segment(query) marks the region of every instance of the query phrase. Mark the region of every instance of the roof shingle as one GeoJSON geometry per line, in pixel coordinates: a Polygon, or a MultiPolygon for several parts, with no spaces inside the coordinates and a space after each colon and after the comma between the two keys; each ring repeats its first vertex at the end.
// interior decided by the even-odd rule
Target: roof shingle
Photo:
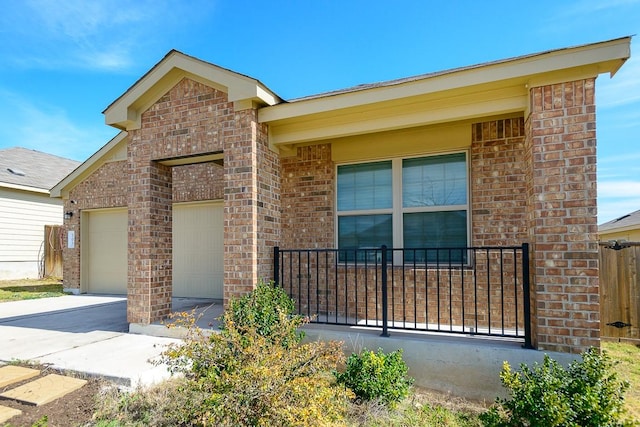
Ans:
{"type": "Polygon", "coordinates": [[[6,184],[18,185],[40,189],[49,190],[62,179],[81,164],[77,161],[33,150],[20,147],[11,148],[0,150],[0,187],[6,184]]]}

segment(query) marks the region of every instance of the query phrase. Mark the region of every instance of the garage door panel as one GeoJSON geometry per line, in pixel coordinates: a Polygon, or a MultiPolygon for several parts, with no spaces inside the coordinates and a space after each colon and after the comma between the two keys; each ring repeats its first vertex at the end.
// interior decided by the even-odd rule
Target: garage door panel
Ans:
{"type": "Polygon", "coordinates": [[[119,210],[92,211],[87,214],[88,230],[87,248],[85,252],[85,260],[84,265],[87,270],[87,290],[91,293],[126,294],[127,290],[127,209],[119,210]]]}
{"type": "Polygon", "coordinates": [[[173,204],[173,295],[177,297],[222,298],[223,266],[223,205],[217,202],[212,203],[182,204],[173,204]]]}

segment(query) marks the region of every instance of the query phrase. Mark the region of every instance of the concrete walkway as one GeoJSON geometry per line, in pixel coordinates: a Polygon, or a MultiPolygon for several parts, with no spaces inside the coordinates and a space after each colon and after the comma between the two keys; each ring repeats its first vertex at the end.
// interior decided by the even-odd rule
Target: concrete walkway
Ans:
{"type": "Polygon", "coordinates": [[[118,296],[94,296],[80,295],[0,303],[0,362],[25,361],[49,365],[57,369],[105,378],[125,386],[148,385],[169,377],[166,366],[157,366],[149,361],[157,358],[169,343],[178,343],[179,339],[131,334],[126,319],[126,298],[118,296]]]}

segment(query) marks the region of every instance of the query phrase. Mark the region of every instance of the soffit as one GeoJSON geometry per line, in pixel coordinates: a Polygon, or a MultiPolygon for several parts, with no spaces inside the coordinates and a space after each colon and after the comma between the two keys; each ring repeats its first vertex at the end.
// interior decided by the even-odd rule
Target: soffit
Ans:
{"type": "Polygon", "coordinates": [[[610,41],[552,51],[447,71],[370,85],[365,85],[311,97],[263,108],[259,111],[259,121],[269,124],[271,144],[285,149],[299,143],[366,133],[385,131],[412,126],[420,126],[516,112],[525,112],[528,106],[528,94],[531,87],[587,78],[593,78],[602,73],[614,74],[630,56],[630,36],[610,41]]]}
{"type": "Polygon", "coordinates": [[[278,96],[257,80],[184,54],[173,49],[165,57],[104,111],[106,124],[124,130],[139,129],[141,114],[181,80],[186,77],[227,93],[230,102],[236,102],[242,105],[254,105],[258,106],[273,105],[282,101],[278,96]]]}

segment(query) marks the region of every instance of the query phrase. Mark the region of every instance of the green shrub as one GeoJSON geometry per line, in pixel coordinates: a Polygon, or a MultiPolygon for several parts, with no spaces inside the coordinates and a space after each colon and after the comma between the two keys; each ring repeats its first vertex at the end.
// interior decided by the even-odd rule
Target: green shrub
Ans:
{"type": "Polygon", "coordinates": [[[232,299],[227,309],[223,315],[222,322],[223,328],[227,321],[231,321],[238,329],[251,328],[255,329],[260,336],[269,337],[277,330],[278,335],[282,335],[283,327],[289,327],[288,336],[284,341],[285,346],[301,341],[304,333],[298,330],[303,321],[301,317],[295,315],[295,303],[286,293],[282,287],[276,285],[272,282],[266,283],[260,281],[255,289],[250,293],[238,299],[232,299]],[[282,323],[280,314],[296,319],[292,322],[282,323]]]}
{"type": "Polygon", "coordinates": [[[387,405],[393,406],[409,395],[409,388],[413,383],[413,379],[407,377],[408,368],[402,358],[402,349],[386,354],[379,348],[377,353],[364,349],[359,355],[354,353],[347,360],[345,372],[336,374],[337,380],[353,391],[358,398],[365,400],[378,400],[387,405]]]}
{"type": "Polygon", "coordinates": [[[207,333],[197,328],[192,314],[185,313],[175,321],[180,325],[187,327],[188,333],[182,344],[171,345],[163,354],[161,362],[167,363],[171,371],[184,375],[188,392],[198,398],[198,405],[185,405],[179,418],[189,420],[185,425],[255,426],[279,425],[288,426],[329,425],[344,420],[353,393],[338,383],[332,373],[338,364],[345,362],[340,342],[316,342],[301,344],[298,328],[303,322],[302,318],[291,315],[290,299],[278,288],[261,283],[252,294],[239,300],[225,311],[222,330],[218,333],[207,333]]]}
{"type": "Polygon", "coordinates": [[[566,370],[546,354],[542,365],[536,364],[531,368],[522,363],[520,372],[513,372],[509,364],[505,362],[500,376],[503,386],[508,389],[511,399],[497,399],[496,404],[480,417],[485,426],[538,426],[542,427],[565,426],[625,426],[623,406],[624,393],[630,384],[618,379],[613,369],[614,364],[604,351],[601,355],[597,349],[592,348],[582,354],[582,361],[573,361],[566,370]]]}

